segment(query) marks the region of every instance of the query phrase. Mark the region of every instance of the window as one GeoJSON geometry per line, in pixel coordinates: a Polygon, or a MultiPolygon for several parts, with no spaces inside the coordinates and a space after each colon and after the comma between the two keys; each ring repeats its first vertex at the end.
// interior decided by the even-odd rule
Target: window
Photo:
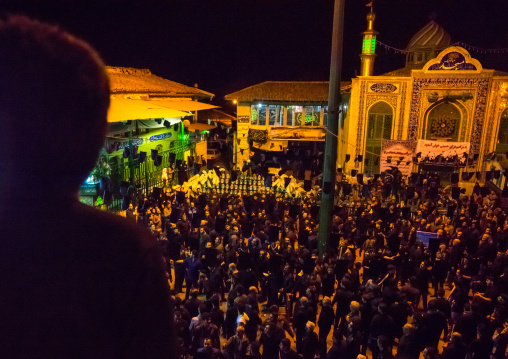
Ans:
{"type": "Polygon", "coordinates": [[[280,110],[280,106],[273,105],[269,105],[269,124],[270,126],[274,126],[276,124],[278,116],[277,115],[280,110]]]}
{"type": "Polygon", "coordinates": [[[265,126],[266,124],[267,110],[267,106],[265,105],[258,105],[258,117],[259,115],[258,125],[265,126]]]}
{"type": "Polygon", "coordinates": [[[365,166],[365,172],[371,175],[379,173],[380,168],[379,165],[379,156],[381,152],[381,143],[383,139],[390,139],[393,125],[393,112],[391,107],[385,102],[380,101],[373,105],[369,110],[368,115],[366,141],[365,166]]]}
{"type": "Polygon", "coordinates": [[[258,112],[257,105],[251,105],[251,124],[256,125],[257,125],[258,121],[258,112]]]}
{"type": "Polygon", "coordinates": [[[303,124],[303,107],[301,106],[294,106],[294,114],[295,118],[294,122],[294,126],[302,126],[303,124]]]}
{"type": "Polygon", "coordinates": [[[286,107],[287,115],[286,122],[286,126],[294,126],[294,121],[295,115],[294,117],[295,111],[295,106],[288,106],[286,107]]]}
{"type": "Polygon", "coordinates": [[[391,139],[392,121],[392,110],[390,106],[384,102],[378,102],[370,108],[368,116],[368,120],[367,139],[375,140],[386,139],[391,139]]]}
{"type": "Polygon", "coordinates": [[[502,114],[501,117],[499,126],[499,130],[497,139],[496,152],[500,153],[504,153],[508,152],[508,109],[505,109],[502,114]]]}
{"type": "Polygon", "coordinates": [[[321,110],[321,106],[306,106],[305,109],[305,121],[304,126],[319,126],[320,124],[321,110]]]}
{"type": "Polygon", "coordinates": [[[322,119],[322,113],[321,115],[322,107],[320,106],[304,106],[306,107],[299,106],[295,106],[296,118],[296,126],[320,126],[322,119]]]}
{"type": "Polygon", "coordinates": [[[459,137],[459,127],[461,118],[461,114],[458,108],[450,102],[442,102],[435,107],[428,113],[425,139],[445,141],[458,141],[459,137]]]}
{"type": "Polygon", "coordinates": [[[260,104],[252,104],[251,107],[251,124],[254,125],[258,125],[265,126],[267,122],[267,105],[258,103],[260,104]]]}

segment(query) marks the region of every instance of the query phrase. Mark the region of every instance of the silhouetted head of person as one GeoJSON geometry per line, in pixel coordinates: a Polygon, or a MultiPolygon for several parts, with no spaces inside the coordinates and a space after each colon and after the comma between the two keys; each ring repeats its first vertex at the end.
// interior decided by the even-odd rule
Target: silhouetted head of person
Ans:
{"type": "Polygon", "coordinates": [[[0,187],[30,192],[32,187],[38,187],[40,193],[55,190],[62,194],[74,194],[95,164],[99,150],[103,144],[106,128],[109,103],[109,84],[102,60],[87,43],[73,36],[56,26],[45,24],[17,14],[0,20],[0,47],[2,51],[0,58],[0,141],[2,145],[0,153],[0,187]],[[41,184],[46,189],[41,191],[41,184]]]}

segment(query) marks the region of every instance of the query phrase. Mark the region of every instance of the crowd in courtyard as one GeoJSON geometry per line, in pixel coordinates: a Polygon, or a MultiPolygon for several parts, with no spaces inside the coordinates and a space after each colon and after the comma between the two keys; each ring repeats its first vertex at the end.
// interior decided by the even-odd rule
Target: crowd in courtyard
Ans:
{"type": "Polygon", "coordinates": [[[443,188],[437,175],[424,174],[400,181],[389,174],[361,184],[337,183],[337,198],[327,250],[324,256],[318,256],[319,198],[300,198],[271,191],[246,196],[217,193],[215,189],[194,197],[164,187],[161,195],[135,198],[127,212],[128,217],[152,228],[164,250],[167,272],[175,297],[175,323],[181,356],[236,359],[251,358],[277,359],[350,358],[419,358],[421,354],[425,359],[508,358],[508,275],[505,269],[508,259],[508,221],[497,194],[477,183],[469,196],[450,186],[443,188]],[[435,233],[429,241],[420,241],[419,232],[435,233]]]}

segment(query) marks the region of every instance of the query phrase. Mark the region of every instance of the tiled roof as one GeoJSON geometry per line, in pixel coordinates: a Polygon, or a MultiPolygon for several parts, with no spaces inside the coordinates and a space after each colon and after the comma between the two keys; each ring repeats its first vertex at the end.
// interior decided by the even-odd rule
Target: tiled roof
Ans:
{"type": "MultiPolygon", "coordinates": [[[[262,83],[251,86],[225,96],[226,100],[251,101],[263,101],[286,102],[328,102],[328,96],[329,82],[286,81],[267,81],[262,83]]],[[[341,92],[350,92],[351,86],[351,82],[341,82],[341,92]]]]}
{"type": "Polygon", "coordinates": [[[210,98],[214,96],[213,94],[194,87],[187,86],[179,83],[162,78],[151,73],[149,69],[141,69],[122,67],[105,67],[110,81],[111,94],[123,94],[130,93],[159,95],[181,97],[204,98],[210,98]]]}

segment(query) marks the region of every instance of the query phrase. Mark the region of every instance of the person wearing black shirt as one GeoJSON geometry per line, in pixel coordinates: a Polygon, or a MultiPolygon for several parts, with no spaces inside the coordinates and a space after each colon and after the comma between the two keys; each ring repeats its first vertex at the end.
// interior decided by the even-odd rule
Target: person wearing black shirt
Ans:
{"type": "Polygon", "coordinates": [[[414,330],[412,324],[405,324],[403,330],[403,335],[400,339],[397,348],[397,358],[412,359],[418,359],[420,356],[420,351],[416,339],[414,335],[414,330]]]}
{"type": "Polygon", "coordinates": [[[280,344],[282,340],[285,336],[283,329],[279,328],[272,323],[268,323],[266,326],[264,331],[261,335],[259,341],[263,348],[263,359],[278,359],[279,357],[280,344]]]}
{"type": "Polygon", "coordinates": [[[370,324],[370,337],[369,339],[370,343],[370,347],[373,353],[377,355],[379,349],[377,343],[378,337],[383,336],[387,340],[391,340],[392,336],[392,331],[393,319],[387,313],[388,309],[385,303],[380,303],[378,306],[378,314],[374,316],[370,324]]]}
{"type": "MultiPolygon", "coordinates": [[[[464,343],[463,343],[461,334],[457,332],[452,333],[450,341],[444,346],[443,351],[441,357],[443,359],[465,359],[467,353],[467,349],[464,343]]],[[[503,359],[504,355],[500,358],[503,359]]]]}
{"type": "Polygon", "coordinates": [[[195,359],[224,359],[224,357],[220,350],[212,346],[212,341],[209,337],[204,340],[204,344],[203,347],[198,349],[194,355],[195,359]]]}
{"type": "Polygon", "coordinates": [[[326,355],[327,343],[327,338],[330,331],[334,323],[334,313],[330,298],[328,297],[324,297],[322,303],[323,304],[321,310],[317,324],[319,328],[319,338],[320,355],[323,359],[326,355]]]}
{"type": "Polygon", "coordinates": [[[307,321],[305,329],[306,333],[302,340],[302,344],[301,346],[303,359],[313,359],[318,353],[319,346],[319,342],[318,335],[314,332],[315,326],[314,322],[307,321]]]}
{"type": "Polygon", "coordinates": [[[292,349],[291,348],[291,343],[289,339],[288,338],[284,338],[281,342],[280,347],[280,359],[302,359],[302,356],[292,349]]]}
{"type": "Polygon", "coordinates": [[[427,313],[424,314],[424,325],[427,329],[427,344],[432,347],[437,348],[441,334],[444,332],[444,337],[446,338],[448,334],[448,328],[446,316],[436,308],[436,304],[431,302],[428,306],[427,313]]]}
{"type": "Polygon", "coordinates": [[[334,331],[333,336],[333,344],[326,356],[326,359],[346,358],[347,352],[347,343],[344,339],[343,335],[341,331],[337,329],[337,330],[334,331]]]}

